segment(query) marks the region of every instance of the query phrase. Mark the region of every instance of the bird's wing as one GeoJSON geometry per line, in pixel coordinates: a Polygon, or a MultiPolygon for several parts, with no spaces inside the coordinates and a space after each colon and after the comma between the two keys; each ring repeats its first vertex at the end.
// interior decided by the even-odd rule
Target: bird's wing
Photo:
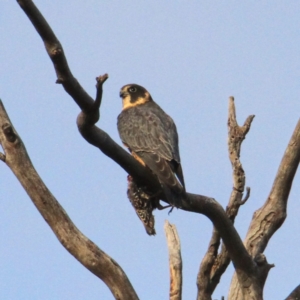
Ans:
{"type": "Polygon", "coordinates": [[[185,190],[184,186],[178,181],[172,168],[169,161],[168,161],[159,155],[155,153],[141,151],[136,154],[145,162],[145,163],[152,171],[155,175],[156,174],[161,184],[166,196],[171,204],[177,207],[181,207],[182,198],[185,194],[185,190]]]}
{"type": "Polygon", "coordinates": [[[184,188],[184,180],[180,164],[180,160],[178,144],[178,136],[175,124],[169,116],[163,112],[161,108],[154,103],[151,103],[152,105],[150,110],[149,107],[137,107],[130,110],[124,111],[119,115],[118,122],[118,128],[120,136],[124,144],[133,152],[140,157],[153,172],[157,175],[161,182],[180,194],[184,188]]]}
{"type": "Polygon", "coordinates": [[[178,137],[176,127],[172,119],[161,110],[153,109],[152,110],[136,107],[134,109],[122,112],[119,117],[118,122],[118,128],[121,139],[130,149],[136,153],[142,151],[155,153],[169,161],[174,160],[179,164],[180,160],[178,146],[178,137]]]}

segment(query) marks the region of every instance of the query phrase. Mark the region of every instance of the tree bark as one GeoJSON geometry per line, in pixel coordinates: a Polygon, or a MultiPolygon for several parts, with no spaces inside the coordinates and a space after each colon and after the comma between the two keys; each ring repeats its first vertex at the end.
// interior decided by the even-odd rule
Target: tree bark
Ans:
{"type": "Polygon", "coordinates": [[[126,300],[139,299],[125,273],[119,265],[113,259],[100,249],[90,240],[79,231],[62,207],[48,189],[34,168],[28,155],[24,144],[11,123],[3,105],[0,100],[0,143],[4,151],[0,157],[13,172],[27,193],[42,216],[48,224],[60,242],[66,249],[71,254],[83,265],[106,284],[116,299],[121,300],[126,300]]]}
{"type": "MultiPolygon", "coordinates": [[[[240,159],[240,151],[242,142],[245,138],[250,128],[254,115],[249,116],[246,120],[243,126],[239,126],[237,122],[235,106],[233,97],[229,97],[228,125],[228,148],[229,156],[233,171],[233,188],[226,211],[227,215],[233,223],[238,213],[239,207],[245,203],[249,197],[250,189],[248,187],[246,197],[242,200],[245,184],[245,174],[240,159]]],[[[223,243],[220,253],[218,255],[218,251],[220,244],[220,234],[214,227],[208,249],[201,263],[197,278],[198,293],[197,298],[199,300],[210,300],[213,292],[219,282],[222,275],[226,270],[230,262],[229,254],[223,243]]]]}
{"type": "MultiPolygon", "coordinates": [[[[292,183],[298,167],[300,159],[300,120],[299,120],[294,131],[292,136],[286,149],[278,170],[270,193],[264,205],[254,213],[245,241],[246,248],[253,258],[254,257],[261,255],[267,247],[269,241],[273,235],[280,227],[283,223],[286,217],[286,211],[288,198],[292,183]]],[[[229,299],[238,300],[242,299],[241,293],[238,281],[235,273],[232,280],[228,297],[229,299]]],[[[262,280],[266,280],[265,270],[262,270],[262,280]]],[[[274,265],[270,265],[271,268],[274,265]]]]}
{"type": "Polygon", "coordinates": [[[181,249],[179,236],[175,225],[171,225],[166,219],[164,227],[167,241],[169,253],[170,280],[170,287],[169,300],[182,300],[182,268],[181,249]]]}

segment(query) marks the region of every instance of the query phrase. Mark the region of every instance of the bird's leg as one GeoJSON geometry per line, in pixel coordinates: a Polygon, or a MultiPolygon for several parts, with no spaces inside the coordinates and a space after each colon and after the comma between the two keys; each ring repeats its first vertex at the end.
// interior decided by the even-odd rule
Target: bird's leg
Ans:
{"type": "Polygon", "coordinates": [[[169,212],[171,212],[173,208],[172,205],[169,205],[163,206],[160,204],[160,200],[157,198],[155,201],[156,207],[158,210],[162,210],[167,208],[172,207],[171,211],[169,212]]]}
{"type": "Polygon", "coordinates": [[[175,206],[169,205],[169,207],[172,207],[168,213],[168,215],[172,212],[175,206]]]}

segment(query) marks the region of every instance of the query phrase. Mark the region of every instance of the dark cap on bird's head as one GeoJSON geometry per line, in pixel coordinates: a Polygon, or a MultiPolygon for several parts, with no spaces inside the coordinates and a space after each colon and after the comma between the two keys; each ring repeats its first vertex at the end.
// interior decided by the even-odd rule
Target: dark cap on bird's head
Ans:
{"type": "Polygon", "coordinates": [[[151,96],[147,90],[143,87],[139,85],[135,84],[128,84],[124,86],[123,86],[120,91],[120,96],[123,100],[123,110],[126,109],[139,105],[140,105],[152,100],[151,96]]]}

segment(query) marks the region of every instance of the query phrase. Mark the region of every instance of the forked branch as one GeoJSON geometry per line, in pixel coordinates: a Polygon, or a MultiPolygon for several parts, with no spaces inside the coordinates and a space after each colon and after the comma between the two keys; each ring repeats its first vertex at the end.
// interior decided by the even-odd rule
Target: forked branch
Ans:
{"type": "MultiPolygon", "coordinates": [[[[280,227],[283,223],[286,217],[286,211],[289,194],[292,184],[295,175],[300,161],[300,119],[295,128],[284,154],[276,175],[272,188],[268,197],[263,206],[254,213],[245,241],[246,248],[253,257],[256,257],[263,253],[267,246],[269,241],[273,235],[280,227]]],[[[229,292],[229,299],[241,299],[241,294],[237,278],[234,275],[229,292]]]]}
{"type": "MultiPolygon", "coordinates": [[[[246,198],[242,199],[245,186],[245,174],[240,161],[240,151],[242,142],[245,138],[250,128],[254,115],[249,116],[245,121],[243,126],[239,126],[237,122],[235,106],[233,97],[229,97],[228,127],[228,146],[229,156],[233,171],[233,188],[226,211],[227,215],[233,223],[238,213],[239,207],[245,203],[249,197],[250,193],[250,188],[247,188],[246,198]]],[[[210,300],[212,294],[220,280],[221,277],[227,268],[230,262],[229,254],[223,243],[220,253],[218,255],[218,251],[220,244],[220,234],[214,227],[208,249],[201,263],[197,279],[198,294],[197,299],[200,300],[210,300]]]]}

